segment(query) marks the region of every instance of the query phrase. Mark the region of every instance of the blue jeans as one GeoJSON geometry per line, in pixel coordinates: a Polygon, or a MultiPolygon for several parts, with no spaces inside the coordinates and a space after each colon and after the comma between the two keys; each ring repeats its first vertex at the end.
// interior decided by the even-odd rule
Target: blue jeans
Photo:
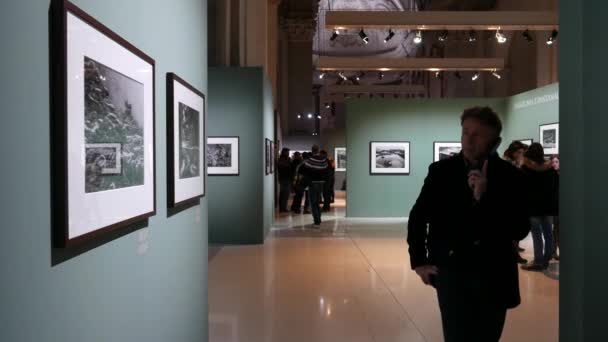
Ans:
{"type": "Polygon", "coordinates": [[[308,193],[311,210],[315,224],[320,224],[321,222],[320,198],[323,192],[324,182],[318,182],[314,181],[310,184],[308,193]]]}
{"type": "Polygon", "coordinates": [[[532,238],[533,238],[534,254],[534,263],[547,266],[552,257],[554,250],[553,226],[553,220],[552,216],[537,216],[530,218],[532,238]]]}

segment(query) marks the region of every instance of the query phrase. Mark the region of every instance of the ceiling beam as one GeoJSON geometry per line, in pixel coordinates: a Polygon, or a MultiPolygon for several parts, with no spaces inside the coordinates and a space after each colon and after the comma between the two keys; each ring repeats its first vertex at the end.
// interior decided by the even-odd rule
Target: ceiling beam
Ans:
{"type": "Polygon", "coordinates": [[[339,57],[331,57],[321,56],[318,61],[317,70],[330,71],[361,71],[370,70],[377,71],[410,70],[443,71],[491,71],[504,69],[504,59],[500,58],[403,58],[399,59],[379,58],[339,57]]]}
{"type": "Polygon", "coordinates": [[[559,20],[558,13],[554,11],[327,11],[325,21],[325,28],[329,30],[341,30],[350,29],[359,30],[363,28],[372,29],[439,30],[488,30],[519,31],[527,30],[534,31],[550,31],[559,27],[559,20]]]}
{"type": "Polygon", "coordinates": [[[421,93],[426,92],[426,88],[422,85],[328,85],[327,88],[327,93],[331,94],[344,93],[356,94],[359,93],[368,93],[377,94],[381,93],[392,94],[404,94],[421,93]]]}

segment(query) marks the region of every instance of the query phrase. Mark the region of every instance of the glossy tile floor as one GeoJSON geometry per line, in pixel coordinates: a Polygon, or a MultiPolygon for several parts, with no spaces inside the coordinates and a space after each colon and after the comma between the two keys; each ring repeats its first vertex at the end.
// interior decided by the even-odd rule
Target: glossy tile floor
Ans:
{"type": "MultiPolygon", "coordinates": [[[[283,214],[277,217],[275,227],[263,246],[226,246],[212,249],[209,265],[209,337],[211,342],[312,342],[319,341],[343,342],[443,341],[435,291],[424,285],[410,268],[403,221],[393,219],[355,220],[344,218],[344,200],[338,200],[335,209],[323,215],[324,222],[320,231],[311,230],[312,215],[283,214]]],[[[506,327],[501,341],[526,342],[558,341],[558,264],[553,264],[550,272],[542,273],[520,271],[520,281],[523,305],[508,312],[506,327]]],[[[529,237],[521,243],[526,250],[524,257],[531,258],[531,241],[529,237]]]]}

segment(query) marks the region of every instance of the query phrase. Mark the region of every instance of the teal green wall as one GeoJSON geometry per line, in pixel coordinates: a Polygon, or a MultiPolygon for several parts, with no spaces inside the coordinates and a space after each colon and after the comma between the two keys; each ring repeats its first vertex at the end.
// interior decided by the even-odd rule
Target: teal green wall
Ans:
{"type": "Polygon", "coordinates": [[[416,199],[433,158],[433,141],[460,141],[460,115],[465,108],[477,105],[489,105],[501,114],[504,110],[504,101],[500,99],[387,100],[371,99],[358,99],[347,102],[346,135],[348,164],[347,181],[347,217],[407,217],[416,199]],[[382,175],[369,175],[369,145],[370,141],[409,141],[411,157],[410,176],[382,175]]]}
{"type": "Polygon", "coordinates": [[[240,136],[240,176],[208,176],[209,202],[209,243],[220,244],[262,244],[272,222],[273,209],[273,175],[265,175],[265,138],[272,139],[272,93],[261,68],[209,68],[208,136],[240,136]]]}
{"type": "MultiPolygon", "coordinates": [[[[346,147],[346,138],[344,129],[324,129],[321,133],[321,148],[326,150],[331,157],[335,160],[335,147],[346,147]]],[[[336,171],[335,176],[335,181],[334,190],[340,190],[342,186],[343,182],[346,177],[346,171],[336,171]]],[[[348,165],[347,168],[348,171],[348,165]]]]}
{"type": "Polygon", "coordinates": [[[501,147],[501,151],[507,148],[511,141],[517,139],[532,139],[536,142],[540,142],[539,129],[539,125],[559,122],[559,101],[558,96],[559,88],[558,84],[554,84],[510,97],[506,99],[506,103],[505,112],[503,118],[503,143],[501,147]]]}
{"type": "MultiPolygon", "coordinates": [[[[262,202],[263,208],[263,239],[267,236],[273,223],[275,200],[275,186],[276,162],[273,168],[275,173],[269,175],[265,175],[265,164],[264,151],[262,154],[258,154],[258,156],[262,156],[258,162],[261,162],[262,172],[260,173],[263,178],[263,198],[262,202]]],[[[271,84],[265,73],[260,69],[263,75],[263,107],[262,111],[263,135],[264,138],[268,138],[276,144],[276,140],[274,128],[274,103],[271,84]]],[[[278,157],[278,153],[275,146],[275,157],[278,157]]],[[[263,146],[261,143],[259,146],[263,146]]]]}
{"type": "Polygon", "coordinates": [[[2,217],[0,256],[2,260],[0,290],[2,294],[0,341],[58,341],[71,342],[94,341],[207,341],[207,199],[203,198],[200,205],[168,218],[166,186],[166,105],[165,72],[175,72],[203,91],[207,91],[206,15],[206,0],[75,0],[76,4],[151,56],[156,59],[156,173],[157,215],[149,220],[149,229],[127,235],[52,267],[50,194],[48,13],[49,1],[21,0],[17,1],[3,1],[0,12],[0,40],[2,47],[0,98],[2,105],[1,144],[5,147],[1,163],[2,217]],[[140,240],[146,232],[149,249],[144,255],[138,254],[140,240]]]}

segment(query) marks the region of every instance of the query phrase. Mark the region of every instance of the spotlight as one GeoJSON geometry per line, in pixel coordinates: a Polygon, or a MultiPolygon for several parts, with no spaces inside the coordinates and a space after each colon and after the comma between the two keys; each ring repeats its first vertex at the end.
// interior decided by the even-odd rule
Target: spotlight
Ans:
{"type": "Polygon", "coordinates": [[[330,109],[331,107],[329,103],[325,103],[325,107],[326,109],[330,109]]]}
{"type": "Polygon", "coordinates": [[[302,119],[302,115],[300,114],[298,114],[297,117],[298,120],[302,119]]]}
{"type": "Polygon", "coordinates": [[[534,40],[531,35],[530,36],[529,30],[527,30],[523,32],[522,35],[526,40],[528,42],[533,42],[534,40]]]}
{"type": "Polygon", "coordinates": [[[472,77],[472,81],[476,81],[480,76],[480,73],[479,72],[475,72],[473,76],[472,77]]]}
{"type": "Polygon", "coordinates": [[[497,30],[495,35],[496,39],[499,44],[503,44],[507,41],[507,37],[500,31],[502,30],[497,30]]]}
{"type": "Polygon", "coordinates": [[[365,32],[364,32],[362,28],[359,33],[359,36],[365,44],[368,44],[369,42],[369,38],[365,32]]]}
{"type": "Polygon", "coordinates": [[[310,113],[307,115],[308,119],[312,119],[313,117],[314,116],[310,113]]]}
{"type": "Polygon", "coordinates": [[[461,76],[460,72],[456,71],[454,74],[455,77],[460,80],[462,79],[462,74],[461,76]]]}
{"type": "Polygon", "coordinates": [[[422,33],[421,31],[417,31],[413,40],[415,44],[420,44],[422,41],[422,33]]]}
{"type": "Polygon", "coordinates": [[[389,31],[388,36],[384,39],[384,43],[386,43],[393,38],[395,34],[393,30],[392,32],[392,29],[389,29],[389,31]]]}
{"type": "Polygon", "coordinates": [[[500,80],[501,79],[501,75],[496,72],[498,71],[494,70],[493,69],[492,75],[498,79],[500,80]]]}
{"type": "Polygon", "coordinates": [[[441,72],[439,71],[435,71],[435,78],[440,78],[441,74],[441,72]]]}
{"type": "Polygon", "coordinates": [[[323,72],[319,74],[319,79],[323,79],[325,76],[326,75],[325,72],[323,72]]]}
{"type": "Polygon", "coordinates": [[[546,45],[551,45],[557,40],[558,32],[558,31],[554,29],[551,34],[551,35],[548,39],[546,43],[548,44],[546,45]]]}
{"type": "Polygon", "coordinates": [[[381,72],[378,73],[378,77],[381,81],[384,77],[384,74],[381,72]]]}
{"type": "Polygon", "coordinates": [[[330,41],[334,41],[339,35],[338,31],[337,30],[333,32],[330,38],[330,41]]]}
{"type": "Polygon", "coordinates": [[[341,79],[342,77],[342,80],[346,81],[349,79],[341,72],[338,73],[338,74],[341,79]]]}
{"type": "Polygon", "coordinates": [[[470,43],[476,42],[477,38],[476,33],[474,30],[470,30],[472,31],[469,31],[468,40],[468,42],[472,42],[470,43]]]}
{"type": "Polygon", "coordinates": [[[355,77],[356,81],[360,81],[360,76],[358,75],[356,76],[355,77]]]}
{"type": "Polygon", "coordinates": [[[317,119],[322,119],[322,116],[321,115],[317,115],[317,119]]]}
{"type": "Polygon", "coordinates": [[[447,30],[443,30],[443,32],[442,30],[438,38],[438,39],[440,42],[444,42],[447,41],[448,37],[448,32],[447,30]]]}

